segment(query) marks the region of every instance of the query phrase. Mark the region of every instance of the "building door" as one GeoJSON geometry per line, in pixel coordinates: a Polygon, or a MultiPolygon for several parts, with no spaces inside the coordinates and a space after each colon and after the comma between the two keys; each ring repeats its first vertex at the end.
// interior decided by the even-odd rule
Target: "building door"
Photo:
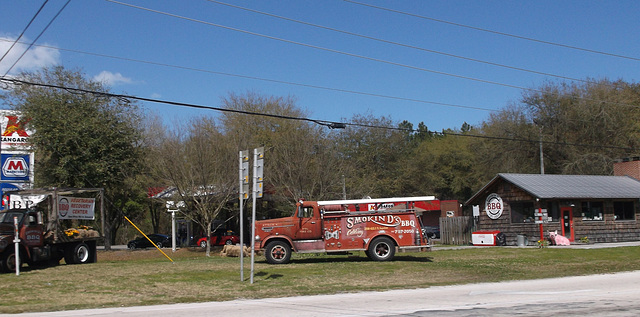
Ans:
{"type": "Polygon", "coordinates": [[[561,210],[561,215],[562,235],[566,237],[571,241],[574,241],[573,221],[572,208],[570,207],[562,207],[561,210]]]}

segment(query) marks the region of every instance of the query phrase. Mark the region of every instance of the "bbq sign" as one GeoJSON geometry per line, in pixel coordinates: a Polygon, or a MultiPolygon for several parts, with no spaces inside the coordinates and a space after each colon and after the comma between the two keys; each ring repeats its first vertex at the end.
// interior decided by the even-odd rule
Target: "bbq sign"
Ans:
{"type": "Polygon", "coordinates": [[[501,198],[498,194],[492,193],[486,198],[485,205],[485,209],[487,214],[490,219],[498,219],[502,214],[504,206],[503,202],[501,198]]]}
{"type": "Polygon", "coordinates": [[[59,219],[74,219],[95,220],[95,198],[83,198],[60,196],[58,199],[58,211],[59,219]]]}

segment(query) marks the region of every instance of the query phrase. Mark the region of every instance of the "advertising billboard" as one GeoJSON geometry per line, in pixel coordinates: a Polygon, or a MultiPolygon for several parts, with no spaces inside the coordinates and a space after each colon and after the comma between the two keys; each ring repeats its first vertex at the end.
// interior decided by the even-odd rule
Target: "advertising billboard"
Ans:
{"type": "Polygon", "coordinates": [[[32,133],[27,124],[30,120],[21,116],[20,112],[9,110],[0,110],[0,131],[2,131],[2,138],[1,147],[2,151],[7,150],[15,150],[26,151],[30,150],[29,140],[32,133]]]}
{"type": "Polygon", "coordinates": [[[9,110],[0,110],[0,130],[1,134],[0,157],[0,194],[3,196],[7,193],[12,191],[33,188],[34,176],[34,155],[30,143],[30,138],[33,131],[30,130],[28,124],[30,120],[23,117],[20,112],[9,110]]]}

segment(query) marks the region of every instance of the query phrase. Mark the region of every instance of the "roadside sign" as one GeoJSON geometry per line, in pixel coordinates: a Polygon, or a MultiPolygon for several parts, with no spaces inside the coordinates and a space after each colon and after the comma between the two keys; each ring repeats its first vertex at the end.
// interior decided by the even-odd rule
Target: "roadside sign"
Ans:
{"type": "Polygon", "coordinates": [[[537,224],[549,223],[549,218],[548,216],[547,209],[539,209],[539,210],[534,212],[535,222],[537,224]]]}

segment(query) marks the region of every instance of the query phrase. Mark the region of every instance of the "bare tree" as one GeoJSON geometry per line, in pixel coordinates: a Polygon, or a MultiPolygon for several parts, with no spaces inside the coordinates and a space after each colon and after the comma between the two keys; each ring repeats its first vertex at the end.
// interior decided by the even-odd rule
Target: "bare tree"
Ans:
{"type": "Polygon", "coordinates": [[[637,123],[640,117],[640,109],[636,106],[640,100],[640,85],[602,79],[579,84],[556,83],[547,83],[533,91],[525,92],[520,101],[491,116],[489,120],[482,125],[481,132],[494,140],[478,140],[476,147],[480,159],[478,168],[485,171],[504,172],[535,173],[540,171],[540,140],[543,144],[544,164],[545,173],[556,174],[584,174],[607,175],[612,173],[612,161],[628,155],[637,155],[634,150],[640,143],[640,134],[637,123]]]}
{"type": "Polygon", "coordinates": [[[237,156],[235,148],[221,132],[213,119],[204,118],[190,120],[187,128],[181,131],[186,131],[186,135],[182,135],[175,131],[171,135],[167,134],[156,158],[157,162],[157,172],[172,186],[176,188],[178,197],[175,198],[186,202],[188,211],[183,212],[187,218],[199,224],[209,238],[207,242],[206,255],[210,257],[210,239],[212,232],[212,225],[220,213],[235,196],[237,192],[237,156]]]}
{"type": "MultiPolygon", "coordinates": [[[[238,144],[240,149],[248,149],[260,146],[265,146],[265,180],[273,190],[277,197],[290,201],[295,201],[301,198],[310,199],[321,199],[341,194],[341,171],[335,144],[331,139],[327,138],[327,128],[307,121],[281,118],[228,113],[222,119],[227,136],[238,144]]],[[[294,98],[264,96],[253,93],[242,95],[231,94],[222,101],[225,108],[286,117],[304,118],[307,114],[296,106],[294,98]]]]}
{"type": "Polygon", "coordinates": [[[398,125],[387,117],[375,117],[371,115],[355,115],[350,121],[360,126],[350,126],[335,137],[335,141],[339,148],[339,152],[346,167],[345,174],[349,198],[361,198],[365,196],[378,197],[390,197],[404,194],[398,191],[402,180],[400,169],[404,157],[409,153],[408,140],[406,132],[395,129],[398,125]]]}

